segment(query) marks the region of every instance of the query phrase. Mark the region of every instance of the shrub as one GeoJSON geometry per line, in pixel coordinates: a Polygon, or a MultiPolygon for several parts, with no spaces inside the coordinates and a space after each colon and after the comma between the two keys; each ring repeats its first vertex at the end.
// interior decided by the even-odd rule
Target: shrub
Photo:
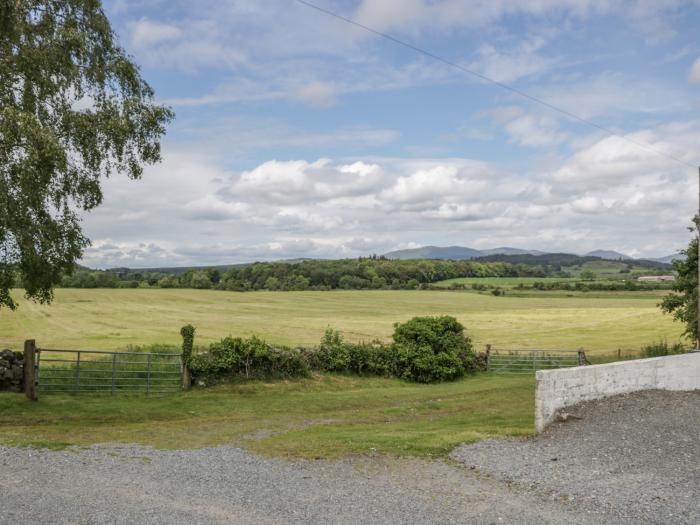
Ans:
{"type": "Polygon", "coordinates": [[[328,328],[325,332],[317,349],[309,353],[308,360],[311,367],[318,370],[331,372],[352,373],[360,375],[390,376],[394,374],[395,364],[395,356],[392,348],[379,341],[352,343],[345,341],[343,337],[338,331],[328,328]]]}
{"type": "Polygon", "coordinates": [[[453,380],[464,375],[465,371],[474,371],[476,362],[470,339],[464,335],[464,327],[454,317],[443,316],[441,317],[416,317],[403,324],[396,324],[393,338],[396,363],[395,372],[399,377],[420,382],[428,382],[453,380]]]}
{"type": "Polygon", "coordinates": [[[407,380],[425,383],[453,380],[463,376],[465,369],[460,359],[453,352],[444,352],[436,353],[428,346],[417,346],[394,345],[394,351],[396,355],[396,372],[398,377],[407,380]]]}
{"type": "Polygon", "coordinates": [[[350,354],[349,345],[346,344],[342,336],[338,331],[334,330],[329,327],[326,330],[320,342],[318,350],[316,354],[317,368],[328,371],[341,372],[349,371],[350,365],[350,354]]]}
{"type": "Polygon", "coordinates": [[[346,342],[339,332],[330,328],[325,331],[318,348],[310,350],[275,347],[256,337],[248,339],[228,337],[210,345],[208,351],[192,354],[192,338],[195,330],[189,326],[183,327],[183,354],[194,378],[214,379],[225,377],[260,378],[287,378],[307,376],[311,369],[323,371],[379,376],[394,376],[408,380],[427,383],[457,379],[469,371],[480,369],[482,364],[473,353],[470,339],[464,335],[464,328],[454,317],[417,317],[403,324],[396,324],[392,345],[386,345],[379,341],[355,343],[346,342]]]}
{"type": "Polygon", "coordinates": [[[277,348],[256,337],[246,339],[227,337],[218,342],[210,344],[209,351],[192,355],[188,362],[191,372],[195,378],[237,377],[265,379],[270,378],[281,378],[302,377],[308,375],[310,367],[307,356],[300,350],[283,347],[277,348]]]}
{"type": "Polygon", "coordinates": [[[666,340],[661,340],[658,342],[644,346],[641,350],[641,354],[646,357],[654,357],[678,354],[686,353],[687,351],[682,344],[678,342],[671,345],[670,346],[666,340]]]}

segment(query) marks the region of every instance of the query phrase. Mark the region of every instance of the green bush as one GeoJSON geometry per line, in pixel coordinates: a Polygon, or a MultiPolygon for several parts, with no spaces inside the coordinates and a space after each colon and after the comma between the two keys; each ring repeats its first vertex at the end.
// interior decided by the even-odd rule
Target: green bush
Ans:
{"type": "Polygon", "coordinates": [[[350,371],[351,359],[349,345],[345,343],[344,339],[340,333],[330,328],[327,328],[321,340],[316,356],[316,367],[322,370],[336,372],[346,372],[350,371]]]}
{"type": "Polygon", "coordinates": [[[447,316],[439,317],[416,317],[405,323],[395,325],[393,348],[396,356],[396,375],[405,379],[421,382],[430,382],[452,380],[463,376],[465,372],[475,370],[476,362],[470,339],[464,335],[464,327],[453,317],[447,316]]]}
{"type": "Polygon", "coordinates": [[[284,347],[279,348],[273,347],[257,337],[246,339],[227,337],[218,342],[210,344],[209,351],[192,355],[189,361],[189,367],[193,376],[198,379],[204,378],[209,379],[220,377],[236,377],[260,379],[302,377],[307,376],[310,369],[309,360],[303,351],[284,347]]]}
{"type": "Polygon", "coordinates": [[[479,368],[480,363],[473,352],[470,339],[464,335],[464,328],[454,317],[416,317],[403,324],[396,324],[392,344],[388,345],[379,341],[355,343],[347,342],[338,331],[328,328],[316,349],[310,350],[275,347],[256,337],[248,339],[228,337],[210,345],[208,351],[191,354],[191,338],[195,331],[191,326],[183,327],[183,355],[189,355],[187,361],[193,377],[197,379],[212,379],[226,377],[257,378],[289,378],[306,376],[312,370],[387,377],[394,376],[407,380],[427,383],[432,382],[453,380],[479,368]]]}
{"type": "Polygon", "coordinates": [[[661,340],[658,342],[644,346],[641,350],[641,354],[646,357],[654,357],[679,354],[686,353],[688,350],[679,342],[669,345],[666,340],[661,340]]]}

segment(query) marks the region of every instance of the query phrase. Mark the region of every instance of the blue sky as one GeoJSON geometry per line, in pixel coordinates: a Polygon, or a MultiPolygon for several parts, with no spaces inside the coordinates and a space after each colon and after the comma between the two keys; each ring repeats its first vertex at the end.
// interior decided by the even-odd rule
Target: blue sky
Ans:
{"type": "MultiPolygon", "coordinates": [[[[177,115],[164,142],[164,160],[136,182],[115,175],[105,183],[105,205],[85,217],[84,226],[93,243],[83,262],[99,267],[223,263],[295,257],[338,257],[364,255],[420,245],[511,246],[582,253],[595,248],[615,249],[637,256],[666,256],[687,244],[687,227],[696,206],[697,170],[581,123],[450,67],[291,0],[141,1],[106,0],[105,9],[123,46],[136,60],[161,101],[172,106],[177,115]]],[[[313,0],[318,5],[528,93],[692,165],[700,163],[700,39],[696,38],[700,15],[700,1],[516,0],[313,0]]]]}

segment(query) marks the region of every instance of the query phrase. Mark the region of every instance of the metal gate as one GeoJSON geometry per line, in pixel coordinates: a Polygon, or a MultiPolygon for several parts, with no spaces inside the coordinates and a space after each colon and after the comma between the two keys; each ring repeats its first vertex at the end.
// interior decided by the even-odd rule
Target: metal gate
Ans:
{"type": "Polygon", "coordinates": [[[182,368],[181,353],[118,352],[81,350],[36,349],[36,385],[39,393],[96,393],[115,394],[119,393],[140,394],[164,394],[180,390],[182,381],[182,368]]]}
{"type": "Polygon", "coordinates": [[[572,367],[588,364],[584,352],[579,350],[496,350],[490,349],[487,355],[487,370],[496,373],[527,374],[533,374],[538,370],[572,367]]]}

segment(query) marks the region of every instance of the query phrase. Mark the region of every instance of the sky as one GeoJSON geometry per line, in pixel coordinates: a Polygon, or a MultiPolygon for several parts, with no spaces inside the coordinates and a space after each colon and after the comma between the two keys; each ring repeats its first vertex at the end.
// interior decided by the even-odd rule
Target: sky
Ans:
{"type": "Polygon", "coordinates": [[[117,173],[104,181],[105,202],[83,218],[83,226],[92,243],[82,262],[92,267],[206,265],[303,257],[342,258],[426,245],[490,248],[500,246],[578,253],[608,248],[639,257],[665,256],[683,248],[691,237],[687,227],[697,207],[700,130],[700,0],[311,0],[318,5],[616,132],[613,136],[451,66],[291,0],[104,0],[105,10],[123,47],[133,57],[161,103],[171,106],[177,114],[163,141],[163,162],[147,168],[138,182],[117,173]]]}

